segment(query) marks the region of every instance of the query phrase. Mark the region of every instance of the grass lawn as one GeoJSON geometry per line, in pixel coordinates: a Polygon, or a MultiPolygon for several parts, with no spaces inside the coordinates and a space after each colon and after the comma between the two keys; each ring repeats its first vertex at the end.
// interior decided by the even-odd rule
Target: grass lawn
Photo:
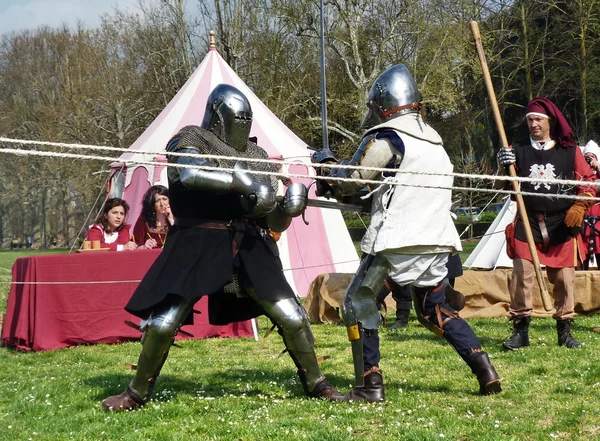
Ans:
{"type": "MultiPolygon", "coordinates": [[[[583,350],[569,350],[557,347],[554,320],[534,318],[531,330],[531,348],[506,354],[499,347],[510,331],[506,319],[475,319],[469,321],[490,355],[504,381],[504,393],[489,397],[479,397],[477,381],[450,346],[419,325],[413,317],[408,329],[397,332],[381,331],[382,367],[386,384],[387,402],[382,404],[338,403],[305,399],[288,355],[277,357],[284,345],[276,334],[262,338],[270,323],[263,317],[259,319],[261,339],[211,339],[181,342],[182,348],[173,348],[157,384],[154,399],[142,409],[122,414],[108,414],[99,405],[103,397],[123,391],[133,375],[124,363],[135,363],[139,354],[140,344],[83,346],[44,353],[20,353],[0,347],[0,440],[229,440],[246,441],[279,440],[480,440],[600,440],[600,367],[599,363],[600,335],[591,331],[600,321],[597,317],[578,317],[575,336],[585,344],[583,350]]],[[[313,325],[318,356],[332,356],[320,364],[333,386],[346,392],[352,383],[351,355],[344,327],[332,325],[313,325]]],[[[6,255],[0,252],[0,269],[6,266],[6,255]]]]}

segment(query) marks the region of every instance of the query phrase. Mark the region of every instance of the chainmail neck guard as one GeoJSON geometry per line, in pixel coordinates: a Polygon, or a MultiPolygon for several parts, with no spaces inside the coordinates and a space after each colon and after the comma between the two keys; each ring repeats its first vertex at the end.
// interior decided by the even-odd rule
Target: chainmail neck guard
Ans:
{"type": "MultiPolygon", "coordinates": [[[[268,154],[254,142],[248,141],[244,151],[237,150],[233,147],[227,144],[210,131],[199,126],[190,125],[182,128],[179,131],[167,144],[167,152],[173,152],[186,147],[193,147],[198,149],[201,154],[225,156],[242,158],[269,159],[268,154]]],[[[277,168],[273,163],[255,162],[249,162],[245,162],[249,170],[260,171],[277,172],[277,168]]],[[[277,191],[277,181],[282,178],[281,176],[269,175],[255,175],[250,173],[254,180],[264,183],[270,184],[277,191]]],[[[208,161],[220,168],[233,168],[238,160],[220,159],[212,158],[208,161]]],[[[168,161],[174,161],[174,157],[168,161]]]]}

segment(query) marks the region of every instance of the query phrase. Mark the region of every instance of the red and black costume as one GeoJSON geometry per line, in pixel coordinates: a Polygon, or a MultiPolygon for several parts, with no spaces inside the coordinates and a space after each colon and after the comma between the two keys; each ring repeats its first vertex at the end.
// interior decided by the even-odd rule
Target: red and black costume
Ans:
{"type": "MultiPolygon", "coordinates": [[[[548,279],[553,286],[555,312],[552,317],[557,320],[558,345],[572,348],[581,346],[570,333],[571,324],[574,313],[574,291],[575,269],[577,263],[583,260],[585,253],[579,231],[582,224],[585,210],[592,204],[588,201],[551,196],[595,196],[595,189],[586,183],[594,180],[594,174],[577,145],[572,131],[563,115],[555,104],[545,98],[535,98],[527,106],[527,116],[530,120],[530,131],[539,130],[539,120],[548,120],[550,140],[539,139],[548,135],[538,135],[537,141],[533,137],[514,143],[513,149],[518,176],[537,179],[533,182],[521,182],[521,189],[525,192],[537,193],[541,196],[523,196],[524,202],[540,262],[546,269],[548,279]],[[576,186],[551,181],[560,179],[582,181],[576,186]]],[[[523,225],[523,220],[519,216],[511,226],[507,227],[507,253],[513,260],[513,271],[510,286],[510,303],[509,312],[514,323],[513,335],[503,345],[505,349],[517,349],[529,345],[528,329],[533,311],[533,285],[535,272],[523,225]]]]}

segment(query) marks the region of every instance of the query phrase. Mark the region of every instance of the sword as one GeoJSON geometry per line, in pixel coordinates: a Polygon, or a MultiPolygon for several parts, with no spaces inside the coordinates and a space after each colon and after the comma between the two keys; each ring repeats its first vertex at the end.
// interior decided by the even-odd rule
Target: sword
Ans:
{"type": "MultiPolygon", "coordinates": [[[[335,209],[343,211],[348,211],[371,212],[367,208],[357,204],[344,203],[327,200],[313,199],[307,199],[307,206],[320,208],[335,209]]],[[[283,196],[277,196],[276,199],[277,202],[283,202],[283,196]]]]}
{"type": "Polygon", "coordinates": [[[331,201],[327,200],[313,199],[307,199],[307,206],[312,207],[335,209],[345,211],[367,211],[363,206],[356,204],[344,203],[331,201]]]}

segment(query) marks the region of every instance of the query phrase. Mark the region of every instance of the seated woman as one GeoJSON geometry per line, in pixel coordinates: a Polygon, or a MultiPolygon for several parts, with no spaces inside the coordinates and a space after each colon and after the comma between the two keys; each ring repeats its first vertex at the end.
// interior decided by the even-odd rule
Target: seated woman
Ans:
{"type": "Polygon", "coordinates": [[[127,202],[119,198],[112,198],[105,201],[102,210],[86,235],[86,240],[91,241],[100,241],[101,248],[108,248],[113,251],[132,250],[137,248],[136,244],[129,240],[130,236],[130,225],[126,224],[125,221],[129,208],[127,202]]]}
{"type": "Polygon", "coordinates": [[[169,191],[167,187],[160,185],[154,185],[148,189],[144,195],[142,201],[142,211],[134,226],[132,240],[142,249],[162,248],[164,246],[168,230],[174,224],[174,217],[170,210],[169,197],[169,191]]]}

